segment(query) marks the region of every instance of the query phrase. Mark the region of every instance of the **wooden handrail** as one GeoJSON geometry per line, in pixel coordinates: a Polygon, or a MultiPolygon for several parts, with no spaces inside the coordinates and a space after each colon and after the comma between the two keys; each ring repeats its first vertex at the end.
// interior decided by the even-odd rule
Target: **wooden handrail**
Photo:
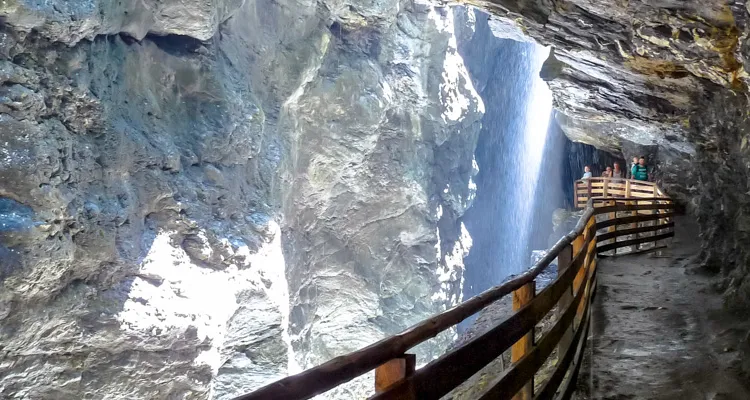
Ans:
{"type": "MultiPolygon", "coordinates": [[[[492,288],[446,311],[421,322],[402,332],[357,351],[333,359],[321,365],[278,381],[235,399],[240,400],[308,399],[388,363],[402,372],[391,383],[378,379],[378,392],[372,399],[437,399],[449,392],[513,346],[513,366],[491,384],[482,399],[550,399],[558,390],[569,395],[585,346],[589,306],[595,287],[596,255],[623,247],[664,240],[673,234],[673,202],[653,183],[621,179],[615,186],[608,178],[591,178],[586,184],[586,209],[573,230],[563,237],[528,271],[498,286],[492,288]],[[401,368],[404,361],[396,363],[389,361],[414,359],[405,353],[417,345],[458,324],[508,294],[528,292],[535,280],[559,255],[558,277],[538,294],[525,299],[508,319],[412,373],[409,368],[401,368]],[[531,379],[556,346],[560,346],[560,359],[554,372],[543,385],[540,393],[534,397],[531,379]],[[559,309],[557,321],[536,345],[528,334],[557,304],[559,309]],[[608,197],[593,197],[590,189],[600,183],[607,189],[608,197]],[[653,226],[617,230],[619,225],[639,223],[650,222],[653,226]],[[651,198],[641,197],[641,186],[651,189],[651,198]],[[618,213],[636,213],[640,211],[650,214],[617,216],[618,213]],[[599,237],[612,243],[598,246],[599,237]],[[597,220],[597,215],[608,215],[608,220],[597,220]],[[608,228],[609,232],[597,234],[597,229],[608,228]],[[528,341],[516,350],[515,342],[528,341]],[[627,189],[628,195],[619,197],[621,189],[627,189]],[[627,240],[617,241],[622,235],[627,240]]],[[[384,371],[378,376],[385,377],[395,375],[384,371]]],[[[577,191],[582,180],[575,183],[577,191]]]]}
{"type": "Polygon", "coordinates": [[[658,197],[662,198],[665,194],[656,184],[652,182],[620,178],[607,178],[599,177],[578,180],[574,182],[574,208],[584,208],[590,198],[600,197],[605,198],[628,198],[651,199],[658,197]]]}
{"type": "Polygon", "coordinates": [[[593,207],[586,211],[573,230],[557,242],[550,250],[547,255],[537,262],[531,269],[515,278],[492,288],[444,312],[417,324],[398,334],[382,340],[360,350],[333,359],[321,365],[275,382],[246,395],[237,397],[236,400],[307,399],[324,392],[374,369],[384,363],[403,354],[408,350],[425,341],[454,326],[485,308],[487,306],[534,280],[557,256],[562,249],[570,244],[585,229],[584,218],[593,216],[594,211],[593,207]]]}

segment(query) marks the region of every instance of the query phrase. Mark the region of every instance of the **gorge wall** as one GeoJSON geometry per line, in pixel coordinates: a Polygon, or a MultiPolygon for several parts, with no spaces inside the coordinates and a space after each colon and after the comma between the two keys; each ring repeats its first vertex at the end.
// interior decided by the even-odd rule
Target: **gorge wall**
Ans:
{"type": "MultiPolygon", "coordinates": [[[[43,2],[15,0],[0,4],[0,152],[0,397],[23,399],[228,398],[365,345],[455,304],[461,297],[462,259],[468,247],[457,220],[470,204],[473,155],[483,106],[457,53],[452,10],[399,0],[373,2],[236,0],[43,2]]],[[[424,360],[440,350],[452,339],[450,334],[419,350],[424,360]]],[[[354,385],[331,397],[352,398],[362,387],[354,385]]]]}
{"type": "MultiPolygon", "coordinates": [[[[458,52],[454,10],[403,0],[357,2],[324,0],[56,1],[8,0],[0,5],[0,397],[21,399],[134,398],[228,398],[391,334],[460,300],[467,241],[459,221],[472,200],[473,156],[484,108],[458,52]]],[[[750,198],[747,100],[748,11],[744,1],[621,1],[471,0],[494,15],[493,34],[538,42],[556,48],[541,73],[555,93],[556,120],[568,137],[623,156],[648,153],[662,186],[696,212],[701,225],[705,267],[720,274],[727,305],[745,316],[750,304],[750,198]]],[[[419,350],[423,361],[440,351],[451,338],[450,334],[419,350]]],[[[355,384],[332,395],[352,399],[363,389],[355,384]]]]}

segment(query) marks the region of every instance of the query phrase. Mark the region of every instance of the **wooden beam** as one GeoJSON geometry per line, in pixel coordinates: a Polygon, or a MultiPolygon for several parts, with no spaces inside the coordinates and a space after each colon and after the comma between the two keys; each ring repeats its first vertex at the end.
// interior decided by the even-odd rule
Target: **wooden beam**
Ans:
{"type": "MultiPolygon", "coordinates": [[[[584,248],[582,249],[586,254],[584,261],[584,266],[579,271],[574,281],[573,286],[574,294],[584,290],[587,283],[587,272],[590,265],[596,256],[596,218],[592,217],[589,221],[587,228],[583,233],[584,241],[584,248]]],[[[585,304],[579,304],[576,316],[578,321],[582,321],[585,304]]]]}
{"type": "Polygon", "coordinates": [[[650,232],[663,229],[667,229],[672,228],[675,226],[674,222],[670,222],[659,225],[653,226],[648,226],[632,229],[619,230],[615,232],[610,232],[602,234],[597,235],[597,239],[600,243],[615,237],[624,236],[640,233],[650,232]]]}
{"type": "Polygon", "coordinates": [[[672,210],[676,208],[676,204],[641,204],[635,205],[619,204],[614,205],[608,205],[597,207],[595,208],[596,214],[600,214],[613,212],[632,211],[663,210],[672,210]]]}
{"type": "Polygon", "coordinates": [[[650,221],[662,218],[675,216],[673,212],[663,214],[655,215],[638,215],[634,216],[622,217],[609,221],[603,221],[596,224],[597,230],[608,227],[614,225],[622,225],[640,222],[650,221]]]}
{"type": "MultiPolygon", "coordinates": [[[[376,368],[375,373],[375,389],[376,393],[382,393],[395,384],[410,376],[415,372],[416,364],[416,356],[413,354],[406,354],[401,357],[393,359],[376,368]]],[[[413,397],[403,399],[406,400],[416,399],[413,397]]]]}
{"type": "MultiPolygon", "coordinates": [[[[654,247],[638,251],[634,251],[627,253],[628,255],[645,254],[650,253],[667,248],[669,246],[663,245],[655,247],[654,247]]],[[[610,257],[608,255],[599,254],[597,257],[602,259],[610,257]]]]}
{"type": "MultiPolygon", "coordinates": [[[[607,214],[607,216],[608,220],[612,220],[616,219],[616,211],[614,211],[607,214]]],[[[613,225],[613,226],[608,227],[608,232],[612,233],[617,231],[617,225],[613,225]]],[[[612,206],[616,206],[616,201],[611,201],[613,202],[609,203],[612,206]]],[[[598,235],[597,237],[597,241],[602,241],[605,239],[601,239],[598,235]]],[[[613,238],[613,242],[616,242],[616,234],[613,238]]],[[[614,249],[614,255],[616,255],[618,250],[614,249]]]]}
{"type": "MultiPolygon", "coordinates": [[[[557,261],[558,263],[558,274],[561,274],[569,268],[572,262],[572,257],[574,253],[573,245],[569,245],[559,253],[557,261]]],[[[573,298],[573,291],[571,286],[564,293],[558,303],[558,319],[561,316],[571,303],[573,298]]],[[[571,343],[573,334],[572,327],[569,327],[564,333],[559,342],[558,349],[558,354],[563,354],[571,343]]]]}
{"type": "Polygon", "coordinates": [[[632,197],[631,196],[631,180],[628,180],[627,179],[625,188],[626,194],[624,195],[628,198],[632,197]]]}
{"type": "MultiPolygon", "coordinates": [[[[535,285],[533,281],[513,292],[512,301],[513,312],[516,312],[520,310],[534,299],[536,290],[535,285]]],[[[511,361],[514,365],[525,356],[531,349],[534,343],[534,327],[532,327],[528,333],[512,346],[511,351],[511,361]]],[[[533,396],[533,373],[531,377],[527,382],[513,398],[515,400],[532,400],[533,396]]]]}
{"type": "MultiPolygon", "coordinates": [[[[654,198],[650,194],[647,198],[639,197],[612,198],[596,197],[592,199],[595,203],[600,203],[609,201],[614,200],[621,204],[624,202],[632,200],[633,201],[653,200],[654,198]]],[[[672,198],[664,197],[657,198],[657,200],[668,202],[673,202],[672,198]]]]}
{"type": "Polygon", "coordinates": [[[651,242],[656,242],[659,240],[663,240],[674,236],[674,232],[672,230],[671,232],[660,234],[659,235],[642,237],[630,240],[615,243],[602,246],[597,248],[597,252],[601,253],[617,248],[646,243],[651,242]]]}

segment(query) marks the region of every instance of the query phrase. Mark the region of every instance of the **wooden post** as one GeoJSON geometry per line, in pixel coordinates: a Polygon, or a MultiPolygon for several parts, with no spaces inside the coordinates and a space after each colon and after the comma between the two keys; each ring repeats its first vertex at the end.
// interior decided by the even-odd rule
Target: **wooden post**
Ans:
{"type": "Polygon", "coordinates": [[[413,354],[405,354],[401,357],[393,359],[379,366],[375,371],[375,387],[376,395],[383,392],[396,383],[410,376],[415,372],[416,362],[416,356],[413,354]]]}
{"type": "MultiPolygon", "coordinates": [[[[657,227],[657,229],[653,232],[652,236],[656,236],[660,233],[658,227],[661,223],[662,222],[658,219],[653,222],[653,226],[657,227]]],[[[653,206],[654,205],[660,204],[658,200],[654,199],[652,202],[653,206]]],[[[660,214],[660,210],[656,209],[652,212],[655,214],[660,214]]],[[[654,240],[654,247],[658,247],[658,240],[654,240]]]]}
{"type": "MultiPolygon", "coordinates": [[[[531,282],[514,291],[512,296],[513,310],[514,312],[519,310],[533,299],[535,295],[535,281],[531,282]]],[[[534,327],[527,334],[512,346],[511,351],[511,362],[516,363],[525,355],[530,351],[534,343],[534,327]]],[[[534,382],[533,378],[514,396],[513,400],[533,400],[533,390],[534,382]]]]}
{"type": "MultiPolygon", "coordinates": [[[[636,222],[633,227],[641,227],[643,226],[643,222],[636,222]]],[[[637,216],[641,214],[639,210],[635,210],[633,215],[637,216]]],[[[636,233],[635,235],[635,239],[639,239],[641,235],[640,233],[636,233]]],[[[639,250],[641,246],[639,245],[641,244],[637,244],[634,246],[636,250],[639,250]]],[[[636,206],[640,206],[640,202],[641,201],[637,200],[634,202],[636,206]]]]}
{"type": "Polygon", "coordinates": [[[592,182],[591,182],[593,178],[588,178],[590,179],[586,179],[587,187],[587,202],[592,196],[592,182]]]}
{"type": "Polygon", "coordinates": [[[630,196],[631,198],[631,184],[630,180],[626,180],[625,183],[625,197],[629,198],[630,196]]]}
{"type": "MultiPolygon", "coordinates": [[[[653,189],[653,194],[654,198],[660,197],[659,196],[659,190],[655,183],[653,189]]],[[[653,223],[657,226],[661,224],[663,222],[662,221],[658,219],[653,223]]],[[[658,229],[654,231],[653,235],[655,236],[659,234],[659,230],[658,229]]],[[[656,214],[660,214],[661,210],[657,209],[653,211],[656,214]]],[[[657,200],[654,200],[653,203],[655,205],[661,203],[657,200]]],[[[657,247],[658,241],[654,241],[654,246],[657,247]]]]}
{"type": "MultiPolygon", "coordinates": [[[[577,246],[580,246],[581,250],[586,252],[584,258],[583,265],[574,279],[573,284],[573,289],[574,293],[578,293],[578,291],[584,289],[583,285],[586,281],[587,275],[586,267],[589,265],[596,253],[596,248],[593,249],[593,254],[588,251],[592,243],[584,244],[592,233],[594,235],[591,242],[595,242],[596,231],[591,229],[596,222],[596,217],[592,216],[587,222],[582,235],[575,240],[581,239],[577,246]]],[[[584,302],[581,302],[578,307],[577,313],[576,313],[579,324],[582,319],[585,306],[584,302]]],[[[576,244],[574,240],[574,249],[576,244]]]]}
{"type": "Polygon", "coordinates": [[[603,181],[603,197],[608,197],[608,192],[609,180],[608,178],[604,178],[603,181]]]}
{"type": "MultiPolygon", "coordinates": [[[[612,212],[608,214],[608,220],[612,220],[616,219],[616,212],[612,212]]],[[[609,227],[608,228],[608,232],[615,232],[617,229],[617,225],[613,225],[609,227]]],[[[612,238],[611,243],[615,243],[617,242],[617,238],[616,236],[612,238]]],[[[610,205],[617,205],[617,202],[613,200],[610,205]]],[[[614,255],[617,255],[617,249],[616,247],[613,251],[614,255]]]]}
{"type": "MultiPolygon", "coordinates": [[[[563,275],[564,271],[570,267],[574,252],[573,245],[567,245],[558,255],[557,261],[558,265],[558,276],[563,275]]],[[[559,318],[572,302],[573,296],[572,286],[567,288],[559,300],[557,313],[559,318]]],[[[558,344],[558,354],[565,354],[573,339],[573,330],[572,323],[569,328],[563,334],[558,344]]]]}
{"type": "Polygon", "coordinates": [[[579,201],[578,196],[578,183],[576,180],[574,183],[574,195],[573,208],[576,209],[578,208],[579,201]]]}

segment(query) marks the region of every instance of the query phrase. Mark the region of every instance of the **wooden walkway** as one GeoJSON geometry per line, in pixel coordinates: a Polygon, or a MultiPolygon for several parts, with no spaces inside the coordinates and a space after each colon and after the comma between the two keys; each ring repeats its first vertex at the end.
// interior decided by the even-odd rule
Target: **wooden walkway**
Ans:
{"type": "Polygon", "coordinates": [[[674,235],[674,202],[653,183],[618,179],[614,180],[594,178],[583,182],[575,182],[575,205],[586,208],[575,228],[548,250],[546,255],[526,272],[510,280],[408,329],[355,352],[335,358],[319,366],[280,380],[250,393],[240,396],[236,400],[294,400],[309,399],[375,369],[372,400],[419,400],[440,399],[505,353],[510,352],[511,366],[501,374],[492,378],[479,398],[485,400],[567,400],[573,394],[587,344],[587,338],[590,327],[593,294],[597,286],[597,264],[600,255],[617,254],[619,250],[637,249],[641,246],[658,247],[674,235]],[[411,349],[456,325],[506,296],[512,296],[513,314],[505,320],[418,369],[411,349]],[[557,278],[542,290],[536,291],[536,278],[556,260],[558,267],[557,278]],[[542,326],[544,320],[554,320],[547,326],[542,326]],[[550,366],[541,373],[545,364],[550,366]]]}
{"type": "Polygon", "coordinates": [[[679,400],[749,400],[750,393],[733,366],[738,362],[740,349],[736,348],[742,337],[750,328],[750,322],[726,314],[722,309],[721,298],[711,287],[711,279],[700,274],[696,262],[700,247],[696,245],[697,230],[692,221],[684,218],[677,221],[679,229],[673,243],[667,249],[654,253],[610,258],[600,261],[598,268],[598,287],[593,306],[589,353],[579,384],[582,398],[600,399],[679,400]]]}

